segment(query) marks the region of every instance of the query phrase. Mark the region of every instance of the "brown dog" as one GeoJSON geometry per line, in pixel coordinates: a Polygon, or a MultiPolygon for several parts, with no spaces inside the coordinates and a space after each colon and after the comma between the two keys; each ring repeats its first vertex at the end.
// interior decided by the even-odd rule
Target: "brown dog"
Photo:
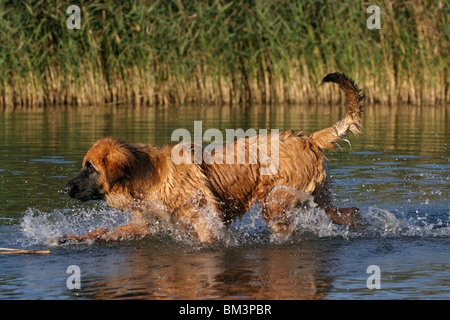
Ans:
{"type": "MultiPolygon", "coordinates": [[[[114,138],[101,139],[94,144],[84,157],[81,172],[63,187],[69,196],[82,201],[104,199],[110,206],[123,208],[136,214],[131,224],[116,228],[95,230],[83,235],[67,235],[61,238],[61,243],[70,239],[81,241],[92,239],[118,239],[148,235],[150,223],[170,222],[204,243],[214,243],[219,239],[222,228],[247,212],[255,201],[259,202],[262,216],[275,234],[288,235],[292,230],[289,212],[293,209],[307,204],[309,198],[325,210],[330,219],[338,224],[357,226],[359,221],[358,208],[338,209],[332,206],[327,188],[328,177],[324,149],[333,149],[333,143],[344,139],[345,135],[349,130],[356,134],[361,133],[362,97],[355,83],[343,74],[333,73],[326,76],[321,83],[333,82],[338,84],[345,94],[348,105],[348,114],[333,126],[307,135],[292,131],[253,137],[244,139],[245,162],[240,164],[227,158],[227,153],[234,151],[234,161],[239,155],[239,141],[216,149],[210,155],[215,157],[215,161],[209,164],[205,162],[175,164],[171,156],[175,146],[132,145],[114,138]],[[258,150],[264,145],[269,150],[274,140],[278,143],[278,170],[268,175],[261,175],[261,169],[267,168],[267,163],[261,159],[258,150]]],[[[188,149],[192,160],[197,147],[204,151],[202,147],[193,145],[188,149]]]]}

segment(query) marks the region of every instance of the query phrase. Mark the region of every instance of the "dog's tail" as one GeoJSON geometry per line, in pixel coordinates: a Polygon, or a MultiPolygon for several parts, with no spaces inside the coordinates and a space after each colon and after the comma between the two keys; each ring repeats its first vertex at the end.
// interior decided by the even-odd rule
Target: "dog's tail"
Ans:
{"type": "Polygon", "coordinates": [[[352,79],[341,73],[331,73],[323,78],[321,85],[328,82],[333,82],[338,84],[340,89],[344,91],[348,107],[348,112],[345,118],[336,123],[331,127],[315,132],[309,136],[322,148],[325,149],[334,149],[333,141],[334,142],[343,140],[348,130],[356,134],[362,133],[362,122],[361,124],[363,108],[360,103],[365,98],[360,93],[361,91],[352,79]]]}

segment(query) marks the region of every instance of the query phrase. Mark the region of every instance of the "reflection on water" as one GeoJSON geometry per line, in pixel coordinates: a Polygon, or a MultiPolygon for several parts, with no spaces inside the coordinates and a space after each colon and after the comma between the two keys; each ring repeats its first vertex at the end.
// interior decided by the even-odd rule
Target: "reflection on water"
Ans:
{"type": "Polygon", "coordinates": [[[237,247],[233,248],[228,247],[198,250],[190,248],[182,248],[175,246],[163,249],[153,246],[145,246],[123,255],[130,263],[117,265],[113,274],[102,279],[85,279],[85,289],[80,291],[78,295],[97,299],[130,298],[165,299],[317,299],[325,296],[327,289],[326,276],[320,275],[320,257],[316,256],[317,247],[306,243],[294,256],[291,249],[281,246],[273,246],[254,248],[237,247]]]}
{"type": "MultiPolygon", "coordinates": [[[[286,243],[273,242],[267,229],[254,211],[232,226],[230,242],[211,247],[205,247],[165,235],[152,239],[88,245],[53,247],[49,256],[0,256],[0,298],[42,299],[47,298],[123,299],[128,298],[165,299],[286,299],[367,298],[448,298],[449,293],[450,195],[449,107],[394,107],[372,106],[366,108],[364,116],[365,134],[359,137],[349,136],[351,147],[345,144],[327,154],[333,181],[331,188],[338,206],[359,206],[370,222],[370,228],[362,233],[331,225],[320,212],[298,213],[298,233],[286,243]],[[382,283],[383,291],[368,290],[366,268],[372,264],[379,265],[384,276],[382,283]],[[72,264],[80,265],[82,275],[82,290],[68,291],[66,268],[72,264]]],[[[134,108],[121,106],[90,108],[51,109],[0,113],[0,247],[47,248],[46,241],[53,236],[71,232],[82,233],[97,227],[107,227],[123,223],[127,218],[126,213],[110,208],[99,202],[81,203],[67,198],[61,190],[66,181],[78,171],[83,155],[94,141],[105,136],[116,136],[133,143],[174,144],[170,136],[176,128],[185,128],[193,132],[194,121],[202,120],[203,129],[296,129],[309,133],[333,124],[346,113],[344,106],[280,106],[226,107],[134,108]]]]}

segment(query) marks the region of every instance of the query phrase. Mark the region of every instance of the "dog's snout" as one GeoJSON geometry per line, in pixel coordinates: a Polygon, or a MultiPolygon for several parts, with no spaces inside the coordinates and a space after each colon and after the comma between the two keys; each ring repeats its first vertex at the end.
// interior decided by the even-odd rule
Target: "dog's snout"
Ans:
{"type": "Polygon", "coordinates": [[[99,187],[97,181],[90,176],[88,176],[83,173],[79,173],[79,174],[69,181],[63,186],[63,191],[71,198],[77,199],[81,201],[97,200],[104,199],[104,194],[102,191],[101,187],[99,187]]]}

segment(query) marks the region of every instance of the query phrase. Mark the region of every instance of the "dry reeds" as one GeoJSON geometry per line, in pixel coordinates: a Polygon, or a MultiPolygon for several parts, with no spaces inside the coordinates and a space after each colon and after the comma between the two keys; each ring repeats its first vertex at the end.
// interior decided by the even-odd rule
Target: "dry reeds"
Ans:
{"type": "Polygon", "coordinates": [[[337,71],[348,73],[364,88],[367,103],[387,103],[436,104],[449,102],[449,42],[448,3],[444,1],[378,1],[381,12],[381,30],[369,30],[366,25],[368,4],[364,2],[316,1],[230,0],[202,1],[111,1],[104,3],[96,0],[88,2],[81,1],[81,29],[69,30],[66,25],[68,4],[62,1],[40,2],[19,1],[15,2],[0,1],[0,108],[19,106],[54,105],[86,105],[120,102],[142,104],[221,103],[254,102],[258,103],[289,102],[301,103],[330,102],[340,96],[334,88],[318,88],[319,80],[327,73],[337,71]]]}

